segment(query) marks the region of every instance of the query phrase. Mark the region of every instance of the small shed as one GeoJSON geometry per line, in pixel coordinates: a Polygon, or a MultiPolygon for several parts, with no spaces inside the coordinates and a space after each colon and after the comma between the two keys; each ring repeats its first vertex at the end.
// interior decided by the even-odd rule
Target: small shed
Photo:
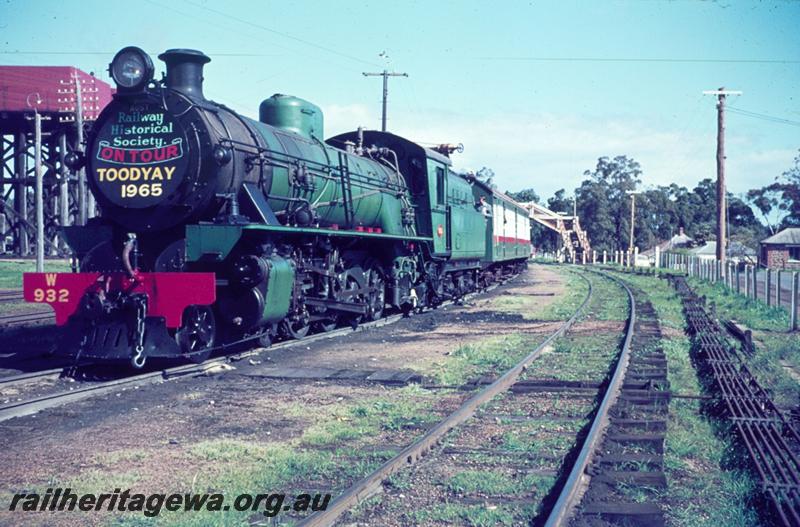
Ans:
{"type": "Polygon", "coordinates": [[[701,246],[695,247],[689,250],[689,254],[690,254],[702,260],[716,260],[716,241],[707,241],[701,246]]]}
{"type": "Polygon", "coordinates": [[[760,248],[761,264],[769,268],[778,269],[787,269],[800,270],[800,228],[786,228],[760,242],[760,248]]]}

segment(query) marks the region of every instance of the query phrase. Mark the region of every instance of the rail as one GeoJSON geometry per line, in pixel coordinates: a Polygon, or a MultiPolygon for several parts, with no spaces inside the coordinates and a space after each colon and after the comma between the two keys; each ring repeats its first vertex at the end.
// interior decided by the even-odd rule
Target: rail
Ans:
{"type": "Polygon", "coordinates": [[[18,301],[23,299],[23,294],[21,291],[9,290],[0,290],[0,303],[7,302],[18,301]]]}
{"type": "Polygon", "coordinates": [[[593,292],[591,282],[583,276],[589,286],[587,296],[571,317],[524,358],[495,381],[463,403],[458,409],[446,417],[419,439],[407,447],[376,470],[350,487],[345,492],[335,499],[325,511],[313,514],[298,524],[304,527],[330,526],[344,513],[380,489],[383,481],[396,471],[417,461],[440,442],[448,432],[473,416],[478,407],[511,387],[531,362],[536,359],[551,342],[562,335],[573,325],[591,299],[593,292]]]}
{"type": "Polygon", "coordinates": [[[24,312],[22,313],[18,313],[6,315],[0,315],[0,327],[7,327],[42,322],[49,322],[55,320],[53,312],[24,312]]]}
{"type": "Polygon", "coordinates": [[[613,276],[597,271],[593,271],[608,278],[622,286],[626,292],[629,300],[630,310],[623,347],[613,374],[582,447],[555,504],[548,517],[544,527],[553,527],[563,525],[568,521],[575,508],[579,504],[583,492],[588,485],[590,477],[587,473],[587,469],[592,462],[601,440],[609,424],[609,411],[619,398],[630,357],[630,349],[636,321],[636,310],[633,294],[627,284],[613,276]]]}
{"type": "Polygon", "coordinates": [[[741,442],[745,447],[760,482],[762,491],[771,503],[783,526],[800,525],[800,437],[792,424],[788,422],[742,360],[731,349],[716,319],[710,316],[704,307],[705,300],[697,296],[682,276],[675,279],[676,288],[683,301],[688,328],[693,337],[695,349],[702,371],[710,376],[724,411],[734,427],[741,442]]]}
{"type": "MultiPolygon", "coordinates": [[[[187,364],[161,370],[153,371],[78,388],[73,387],[69,390],[42,395],[38,397],[17,401],[0,406],[0,423],[12,418],[33,414],[45,409],[56,407],[110,391],[129,384],[151,384],[159,381],[194,375],[203,375],[209,367],[222,361],[235,362],[251,356],[256,356],[263,352],[270,352],[336,337],[395,323],[403,318],[403,314],[393,314],[375,321],[360,324],[357,328],[344,327],[321,333],[273,344],[268,348],[235,353],[220,357],[214,357],[197,364],[187,364]]],[[[64,369],[24,373],[0,378],[0,387],[21,384],[43,378],[59,376],[64,371],[74,367],[69,366],[64,369]]],[[[469,299],[482,292],[467,294],[463,299],[469,299]]],[[[453,305],[453,301],[445,301],[441,306],[453,305]]],[[[495,289],[497,284],[486,288],[485,292],[495,289]]],[[[218,351],[234,343],[223,346],[213,348],[218,351]]]]}

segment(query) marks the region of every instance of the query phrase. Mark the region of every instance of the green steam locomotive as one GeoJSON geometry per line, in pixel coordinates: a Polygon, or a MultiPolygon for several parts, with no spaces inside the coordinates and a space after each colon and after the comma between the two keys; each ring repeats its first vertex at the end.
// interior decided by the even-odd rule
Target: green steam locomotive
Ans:
{"type": "Polygon", "coordinates": [[[164,81],[154,81],[154,64],[143,50],[131,46],[117,53],[109,68],[118,90],[89,133],[85,152],[72,152],[66,162],[72,169],[84,167],[101,214],[87,225],[65,228],[65,236],[79,263],[79,272],[24,275],[26,300],[51,304],[58,324],[67,327],[59,352],[92,359],[128,360],[138,368],[150,357],[184,357],[196,360],[231,342],[256,341],[262,344],[380,318],[387,309],[408,312],[455,299],[523,268],[530,254],[529,211],[474,177],[453,172],[449,155],[457,148],[449,144],[430,149],[391,133],[359,130],[324,140],[323,115],[319,107],[293,96],[275,95],[261,103],[257,122],[203,96],[203,67],[211,59],[199,51],[176,49],[158,55],[167,65],[164,81]]]}

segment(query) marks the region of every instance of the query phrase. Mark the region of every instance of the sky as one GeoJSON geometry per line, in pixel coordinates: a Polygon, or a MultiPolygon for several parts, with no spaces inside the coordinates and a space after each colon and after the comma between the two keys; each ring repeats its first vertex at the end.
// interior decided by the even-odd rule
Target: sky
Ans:
{"type": "Polygon", "coordinates": [[[135,2],[96,1],[0,0],[0,64],[74,65],[110,82],[106,68],[117,49],[136,44],[152,55],[158,72],[164,69],[155,56],[169,48],[199,48],[212,58],[205,71],[204,95],[255,118],[260,101],[278,92],[296,95],[319,105],[325,115],[325,137],[361,127],[380,129],[382,79],[361,74],[385,70],[409,74],[389,79],[389,130],[420,143],[464,143],[464,153],[452,155],[456,169],[492,168],[499,189],[513,191],[531,187],[545,199],[562,187],[571,193],[601,156],[627,155],[642,164],[644,187],[676,183],[692,188],[702,178],[716,178],[716,100],[701,92],[722,87],[744,93],[728,99],[726,142],[728,190],[738,195],[771,182],[794,163],[800,141],[800,2],[675,1],[370,1],[142,0],[135,2]],[[781,122],[734,113],[738,109],[778,118],[781,122]]]}

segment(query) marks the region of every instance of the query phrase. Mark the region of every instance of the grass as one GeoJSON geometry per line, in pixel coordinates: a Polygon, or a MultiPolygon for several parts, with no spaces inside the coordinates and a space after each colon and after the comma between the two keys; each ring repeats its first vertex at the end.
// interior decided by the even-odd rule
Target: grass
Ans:
{"type": "Polygon", "coordinates": [[[534,493],[539,494],[544,494],[551,488],[555,480],[553,476],[534,474],[528,474],[521,478],[515,478],[505,473],[489,470],[465,470],[450,477],[444,484],[451,492],[458,494],[478,494],[490,496],[526,494],[534,493]]]}
{"type": "Polygon", "coordinates": [[[701,526],[714,527],[722,525],[751,526],[761,525],[753,503],[755,483],[749,474],[738,469],[725,470],[721,468],[730,464],[730,443],[714,435],[714,424],[701,417],[698,402],[674,400],[671,404],[665,451],[665,466],[669,483],[666,512],[671,524],[678,526],[701,526]]]}
{"type": "Polygon", "coordinates": [[[487,495],[504,495],[517,493],[518,483],[512,479],[509,475],[491,470],[467,470],[456,474],[448,479],[446,483],[447,488],[452,492],[460,494],[466,494],[479,493],[487,495]]]}
{"type": "Polygon", "coordinates": [[[435,382],[446,385],[461,385],[478,376],[493,373],[500,373],[510,368],[533,349],[540,342],[540,337],[518,333],[514,333],[506,335],[490,337],[481,341],[460,346],[443,361],[433,364],[429,372],[435,382]]]}
{"type": "MultiPolygon", "coordinates": [[[[583,400],[571,398],[567,395],[563,396],[558,393],[547,394],[547,404],[541,403],[537,405],[542,415],[549,415],[556,414],[562,417],[584,418],[590,411],[592,405],[583,400]]],[[[513,401],[514,395],[510,394],[502,394],[485,404],[482,409],[483,412],[498,412],[516,416],[527,416],[531,414],[531,408],[523,407],[516,407],[508,404],[509,400],[513,401]]],[[[576,423],[572,425],[562,423],[558,426],[565,428],[575,427],[579,428],[583,425],[576,423]]],[[[549,421],[538,421],[546,426],[549,421]]]]}
{"type": "MultiPolygon", "coordinates": [[[[53,479],[45,484],[30,487],[43,492],[48,486],[70,487],[76,492],[111,492],[116,488],[132,488],[132,492],[223,493],[227,504],[236,495],[281,492],[289,497],[302,493],[332,492],[331,484],[341,488],[371,472],[397,452],[387,448],[363,448],[384,433],[420,426],[437,418],[429,409],[437,400],[437,394],[412,386],[390,390],[385,395],[314,407],[298,403],[286,406],[287,417],[294,412],[312,424],[303,434],[283,441],[265,442],[261,439],[217,437],[176,446],[173,454],[182,457],[174,463],[180,469],[167,477],[169,487],[165,488],[161,477],[155,482],[141,476],[136,469],[136,464],[147,462],[145,454],[136,448],[98,454],[97,461],[106,466],[101,469],[86,470],[72,477],[53,479]]],[[[250,519],[269,520],[257,511],[198,511],[190,513],[162,511],[158,518],[146,518],[137,513],[121,514],[107,520],[122,525],[214,526],[247,525],[250,519]]],[[[280,515],[281,522],[293,522],[290,518],[280,515]]]]}
{"type": "MultiPolygon", "coordinates": [[[[543,309],[539,310],[534,308],[523,316],[527,318],[534,318],[538,320],[549,321],[565,320],[571,317],[572,315],[583,302],[588,292],[588,285],[586,281],[581,275],[574,271],[568,271],[561,267],[553,267],[551,266],[547,269],[554,269],[566,278],[565,293],[558,300],[548,305],[543,309]]],[[[535,297],[525,297],[531,306],[535,306],[539,303],[535,297]]]]}
{"type": "Polygon", "coordinates": [[[428,508],[411,511],[405,515],[413,525],[425,524],[439,522],[456,525],[463,525],[473,527],[492,527],[502,525],[519,525],[519,516],[532,517],[533,513],[533,507],[525,507],[521,510],[512,506],[496,505],[465,505],[453,503],[445,503],[428,508]]]}
{"type": "MultiPolygon", "coordinates": [[[[438,419],[431,409],[440,395],[413,386],[392,390],[388,395],[350,402],[342,401],[314,408],[299,403],[287,406],[284,413],[287,417],[307,420],[310,424],[299,437],[288,441],[266,444],[248,440],[221,438],[199,442],[189,447],[187,455],[199,467],[194,486],[196,492],[217,490],[229,495],[261,489],[277,489],[291,493],[294,485],[310,481],[333,481],[344,486],[349,482],[368,473],[395,453],[391,450],[373,452],[358,447],[374,443],[382,434],[421,428],[438,419]]],[[[460,347],[434,367],[436,379],[443,384],[462,384],[474,376],[507,370],[535,344],[536,337],[519,334],[511,334],[460,347]]],[[[452,518],[466,525],[493,525],[512,522],[514,515],[512,511],[501,508],[491,509],[484,507],[451,507],[429,511],[431,518],[452,518]]],[[[168,514],[159,518],[160,523],[171,525],[227,525],[241,523],[247,519],[247,513],[195,513],[183,516],[168,514]]],[[[409,485],[403,474],[396,474],[389,483],[399,488],[409,485]]]]}
{"type": "Polygon", "coordinates": [[[394,392],[400,392],[397,397],[376,398],[354,404],[326,409],[331,419],[316,423],[306,429],[301,438],[304,444],[312,446],[324,446],[378,434],[382,431],[396,431],[408,428],[418,428],[435,421],[438,416],[427,411],[432,401],[431,393],[423,393],[421,388],[410,386],[394,392]]]}
{"type": "Polygon", "coordinates": [[[705,296],[715,305],[720,315],[734,318],[752,329],[764,331],[783,332],[789,327],[789,316],[787,310],[773,306],[768,306],[760,301],[754,300],[730,291],[720,283],[711,283],[690,277],[689,283],[698,295],[705,296]]]}
{"type": "Polygon", "coordinates": [[[593,288],[593,297],[583,314],[584,318],[590,318],[596,320],[608,321],[613,320],[626,320],[629,312],[629,302],[624,290],[620,285],[604,277],[591,273],[587,273],[587,277],[591,280],[593,288]]]}
{"type": "Polygon", "coordinates": [[[97,455],[97,461],[105,465],[115,465],[119,463],[132,461],[137,462],[145,460],[147,457],[147,451],[143,449],[124,449],[122,450],[104,452],[97,455]]]}
{"type": "Polygon", "coordinates": [[[542,454],[557,455],[564,454],[575,445],[575,436],[564,434],[548,434],[541,431],[526,430],[514,429],[503,434],[501,448],[513,452],[521,452],[533,454],[542,454]]]}
{"type": "MultiPolygon", "coordinates": [[[[608,373],[610,364],[618,353],[622,338],[622,326],[617,332],[609,328],[598,328],[594,334],[586,335],[577,334],[572,329],[566,335],[556,340],[550,352],[543,355],[532,364],[524,374],[524,378],[548,378],[560,380],[578,380],[601,381],[608,373]]],[[[595,322],[624,321],[627,317],[629,308],[627,297],[621,287],[612,281],[587,272],[586,278],[591,281],[593,288],[593,296],[583,312],[575,329],[579,329],[582,322],[595,322]]]]}
{"type": "MultiPolygon", "coordinates": [[[[501,374],[518,362],[541,342],[542,337],[520,333],[512,333],[504,335],[489,337],[480,341],[462,345],[443,359],[431,365],[426,365],[425,373],[431,376],[433,381],[441,385],[457,386],[484,375],[501,374]]],[[[550,267],[557,273],[562,275],[566,282],[567,293],[543,308],[538,298],[530,296],[499,296],[492,301],[492,307],[499,311],[523,315],[524,319],[549,320],[564,320],[570,317],[585,298],[588,286],[584,280],[574,272],[561,268],[550,267]]]]}
{"type": "Polygon", "coordinates": [[[571,335],[557,339],[551,352],[545,354],[532,364],[525,373],[525,378],[571,380],[601,381],[606,377],[613,359],[618,353],[622,335],[621,330],[619,334],[599,334],[592,336],[581,336],[571,335]]]}
{"type": "Polygon", "coordinates": [[[499,295],[492,300],[490,305],[496,310],[520,315],[527,320],[555,321],[564,320],[570,317],[586,297],[588,287],[586,282],[578,272],[566,268],[549,265],[546,269],[559,275],[564,279],[563,293],[556,293],[556,300],[551,303],[543,303],[541,297],[530,295],[499,295]]]}
{"type": "MultiPolygon", "coordinates": [[[[13,260],[0,260],[0,289],[22,289],[22,274],[25,272],[35,272],[35,260],[29,260],[15,259],[13,260]]],[[[71,268],[68,260],[45,260],[44,265],[45,272],[69,272],[71,268]]]]}
{"type": "Polygon", "coordinates": [[[406,429],[421,428],[438,419],[437,415],[429,410],[437,399],[437,394],[414,385],[391,390],[391,395],[374,397],[353,402],[327,405],[310,414],[310,409],[304,405],[287,408],[287,415],[297,415],[310,419],[313,424],[305,430],[300,439],[303,444],[319,447],[371,436],[376,436],[384,431],[393,432],[406,429]]]}
{"type": "MultiPolygon", "coordinates": [[[[285,416],[306,419],[311,423],[299,438],[289,441],[264,445],[256,442],[228,439],[218,439],[196,443],[189,450],[189,455],[204,466],[212,463],[215,469],[197,478],[195,491],[224,489],[226,495],[258,489],[279,489],[290,492],[294,483],[312,479],[334,481],[343,485],[370,472],[395,453],[391,450],[371,452],[358,448],[384,433],[392,433],[408,429],[420,429],[439,418],[431,409],[438,395],[412,386],[393,390],[390,395],[350,402],[339,402],[315,409],[299,404],[286,407],[285,416]]],[[[518,334],[511,334],[460,347],[435,368],[435,377],[443,384],[462,384],[473,376],[503,371],[510,367],[535,344],[535,337],[518,334]]],[[[469,525],[494,525],[514,518],[508,510],[475,507],[431,511],[432,517],[451,517],[469,525]]],[[[185,518],[175,515],[161,516],[162,523],[180,525],[227,525],[242,521],[246,513],[229,512],[224,515],[217,513],[195,513],[185,518]]],[[[400,489],[409,484],[402,474],[393,476],[391,483],[400,489]]]]}

